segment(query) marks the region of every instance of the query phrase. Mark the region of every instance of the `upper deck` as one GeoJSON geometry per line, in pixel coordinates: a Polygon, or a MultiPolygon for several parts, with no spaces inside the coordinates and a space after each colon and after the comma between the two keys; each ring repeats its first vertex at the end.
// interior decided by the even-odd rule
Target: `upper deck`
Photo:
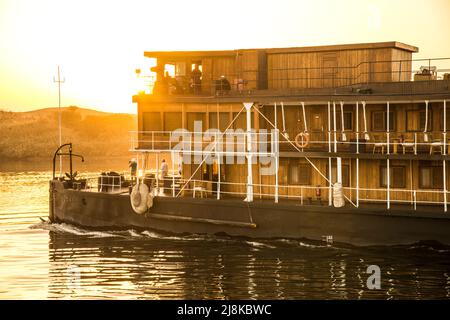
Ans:
{"type": "Polygon", "coordinates": [[[152,74],[145,75],[138,70],[138,76],[148,85],[148,90],[133,97],[134,102],[149,101],[207,102],[211,100],[232,101],[239,101],[253,97],[258,101],[271,100],[278,97],[297,99],[304,96],[312,100],[332,96],[380,96],[429,94],[448,94],[448,81],[436,81],[450,79],[446,73],[450,72],[450,59],[413,59],[412,54],[417,52],[419,48],[398,42],[373,43],[306,47],[253,49],[213,51],[160,51],[144,52],[146,57],[156,59],[156,66],[151,68],[152,74]]]}

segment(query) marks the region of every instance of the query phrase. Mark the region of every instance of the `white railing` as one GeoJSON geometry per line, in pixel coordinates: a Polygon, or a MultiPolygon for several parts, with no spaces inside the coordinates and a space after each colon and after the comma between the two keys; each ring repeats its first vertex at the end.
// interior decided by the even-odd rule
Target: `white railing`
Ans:
{"type": "Polygon", "coordinates": [[[274,149],[274,132],[246,132],[241,129],[236,130],[229,130],[225,132],[213,131],[200,132],[174,131],[131,131],[130,143],[132,151],[139,150],[163,152],[176,151],[195,154],[196,153],[229,155],[250,154],[246,151],[248,145],[251,144],[252,153],[260,155],[273,155],[274,149]]]}
{"type": "MultiPolygon", "coordinates": [[[[446,132],[407,132],[403,133],[393,132],[344,132],[338,131],[336,135],[336,143],[340,152],[395,154],[436,154],[447,155],[450,149],[448,136],[446,132]],[[365,134],[369,136],[368,140],[364,139],[365,134]]],[[[132,151],[140,150],[160,152],[178,151],[187,154],[192,153],[231,155],[249,154],[246,149],[249,139],[248,132],[234,132],[229,135],[221,133],[209,133],[205,141],[204,136],[205,132],[191,132],[183,134],[166,131],[132,131],[130,140],[132,151]],[[222,145],[216,148],[216,141],[222,145]]],[[[252,153],[260,155],[275,156],[274,132],[253,132],[250,140],[252,144],[252,153]]],[[[306,147],[297,149],[304,152],[321,150],[327,152],[333,153],[333,148],[327,148],[334,145],[334,131],[327,132],[311,132],[309,141],[306,147]],[[328,136],[330,140],[324,139],[328,136]],[[317,137],[324,137],[323,139],[317,137]]],[[[288,133],[290,142],[281,137],[277,140],[279,144],[279,149],[283,150],[288,149],[297,150],[290,141],[294,141],[296,133],[288,133]]]]}
{"type": "MultiPolygon", "coordinates": [[[[418,205],[433,205],[446,207],[450,191],[430,189],[400,189],[370,188],[343,187],[344,195],[353,201],[369,203],[387,203],[387,191],[390,195],[389,202],[395,204],[409,204],[416,210],[418,205]]],[[[181,197],[210,197],[219,198],[223,196],[228,197],[240,197],[245,198],[247,194],[247,183],[201,180],[186,180],[174,175],[165,178],[161,176],[158,180],[159,184],[152,187],[157,188],[157,194],[161,196],[175,197],[182,188],[181,197]],[[212,186],[220,184],[220,188],[213,190],[212,186]]],[[[278,185],[278,199],[297,201],[300,205],[320,203],[322,205],[330,204],[330,194],[331,186],[285,185],[278,185]]],[[[117,175],[89,176],[80,178],[85,182],[77,186],[75,181],[74,189],[90,192],[124,193],[129,192],[128,186],[124,186],[123,182],[131,182],[128,174],[117,175]],[[114,178],[112,184],[109,179],[114,178]]],[[[253,199],[270,199],[275,200],[275,191],[276,185],[254,183],[253,188],[253,199]]]]}

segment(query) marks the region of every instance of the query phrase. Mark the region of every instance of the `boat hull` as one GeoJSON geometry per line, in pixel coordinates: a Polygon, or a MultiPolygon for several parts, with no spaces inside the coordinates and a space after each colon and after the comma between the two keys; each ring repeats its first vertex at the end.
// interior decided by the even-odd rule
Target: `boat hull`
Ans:
{"type": "Polygon", "coordinates": [[[259,201],[248,203],[241,200],[219,200],[208,198],[185,198],[159,197],[155,198],[153,207],[145,214],[137,214],[132,210],[129,194],[100,193],[65,189],[59,181],[50,181],[50,219],[55,222],[64,222],[95,229],[150,229],[173,233],[222,234],[255,238],[286,238],[322,240],[327,237],[334,242],[356,245],[398,245],[415,243],[421,241],[436,241],[450,246],[450,219],[445,213],[421,212],[406,210],[372,210],[358,209],[348,205],[342,208],[335,208],[324,205],[301,205],[297,203],[278,203],[259,201]]]}

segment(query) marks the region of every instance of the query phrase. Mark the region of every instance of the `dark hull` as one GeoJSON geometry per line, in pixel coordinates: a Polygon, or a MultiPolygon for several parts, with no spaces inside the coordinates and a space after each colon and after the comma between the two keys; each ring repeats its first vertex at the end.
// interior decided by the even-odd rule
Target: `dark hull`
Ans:
{"type": "Polygon", "coordinates": [[[57,222],[64,222],[95,229],[151,229],[174,233],[224,234],[256,238],[288,238],[322,240],[324,236],[332,236],[334,242],[346,243],[356,245],[388,245],[409,244],[421,241],[437,241],[450,246],[450,218],[444,212],[413,212],[407,209],[394,209],[389,211],[378,209],[357,209],[348,205],[342,209],[325,206],[312,206],[289,203],[258,202],[248,203],[238,200],[224,200],[162,197],[155,198],[153,206],[146,215],[136,214],[131,207],[129,195],[78,191],[63,188],[61,182],[51,182],[50,195],[50,220],[57,222]]]}

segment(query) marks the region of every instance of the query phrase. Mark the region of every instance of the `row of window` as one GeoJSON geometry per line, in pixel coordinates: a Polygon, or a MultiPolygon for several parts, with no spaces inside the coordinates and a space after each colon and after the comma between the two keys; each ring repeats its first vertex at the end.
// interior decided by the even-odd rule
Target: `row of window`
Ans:
{"type": "MultiPolygon", "coordinates": [[[[143,131],[172,131],[183,127],[182,120],[182,112],[165,112],[162,114],[159,112],[143,112],[143,131]]],[[[209,112],[209,128],[218,128],[222,131],[226,130],[231,122],[230,117],[236,118],[231,128],[234,129],[246,129],[246,112],[241,112],[238,116],[238,112],[233,112],[230,116],[230,112],[209,112]]],[[[202,131],[206,130],[206,113],[202,112],[186,112],[187,129],[194,133],[194,121],[202,121],[202,131]]],[[[253,124],[253,117],[252,122],[253,124]]]]}
{"type": "MultiPolygon", "coordinates": [[[[182,112],[166,112],[161,116],[161,112],[143,112],[144,131],[171,131],[182,127],[182,112]]],[[[433,114],[430,110],[427,117],[425,110],[406,110],[405,126],[406,130],[412,132],[425,130],[425,122],[427,122],[427,131],[432,131],[433,118],[433,114]]],[[[209,127],[225,130],[231,121],[229,112],[209,112],[209,127]]],[[[387,131],[387,111],[371,111],[371,121],[370,125],[371,131],[387,131]]],[[[193,130],[194,121],[203,121],[203,130],[206,130],[206,113],[202,112],[186,112],[187,130],[193,130]]],[[[344,130],[354,131],[354,115],[353,111],[344,111],[344,130]]],[[[320,113],[313,114],[310,126],[311,130],[323,130],[324,122],[320,113]]],[[[241,128],[246,129],[246,113],[241,113],[233,123],[233,129],[241,128]]],[[[389,111],[389,131],[396,131],[397,116],[396,111],[389,111]]],[[[342,123],[340,113],[341,112],[337,112],[337,118],[340,121],[336,121],[337,130],[341,130],[342,123]]],[[[295,126],[294,122],[303,121],[298,119],[286,119],[286,124],[289,128],[290,125],[295,126]]],[[[450,130],[450,109],[447,115],[447,126],[450,130]]],[[[439,130],[443,130],[443,121],[440,121],[440,126],[439,130]]],[[[238,113],[234,113],[230,115],[234,118],[238,113]]],[[[262,126],[264,121],[260,121],[262,126]]],[[[439,116],[443,118],[441,113],[439,116]]]]}
{"type": "MultiPolygon", "coordinates": [[[[299,162],[294,160],[280,163],[279,184],[300,185],[311,185],[312,171],[313,170],[310,164],[306,163],[297,163],[299,162]]],[[[443,188],[443,173],[442,166],[436,165],[419,166],[419,188],[424,189],[439,189],[443,188]]],[[[390,166],[390,184],[391,188],[406,188],[406,166],[390,166]]],[[[342,165],[342,182],[344,187],[350,187],[350,170],[349,165],[342,165]]],[[[379,166],[379,187],[387,187],[387,166],[379,166]]],[[[336,166],[332,166],[331,178],[333,182],[337,180],[336,175],[336,166]]],[[[326,175],[328,176],[328,166],[326,175]]]]}
{"type": "MultiPolygon", "coordinates": [[[[411,110],[406,111],[405,125],[406,131],[412,132],[428,130],[429,132],[433,130],[432,112],[428,111],[428,117],[425,111],[411,110]],[[425,128],[425,122],[427,122],[427,128],[425,128]]],[[[371,111],[371,131],[387,131],[387,111],[371,111]]],[[[353,112],[349,111],[344,113],[344,129],[346,130],[353,131],[353,112]]],[[[389,131],[395,131],[397,122],[397,114],[393,111],[389,111],[389,131]]],[[[337,130],[341,130],[341,121],[337,121],[337,130]]],[[[447,128],[449,128],[450,120],[450,116],[447,116],[447,128]]],[[[440,125],[439,130],[443,130],[443,121],[440,121],[440,125]]],[[[340,114],[337,118],[340,119],[340,114]]]]}

